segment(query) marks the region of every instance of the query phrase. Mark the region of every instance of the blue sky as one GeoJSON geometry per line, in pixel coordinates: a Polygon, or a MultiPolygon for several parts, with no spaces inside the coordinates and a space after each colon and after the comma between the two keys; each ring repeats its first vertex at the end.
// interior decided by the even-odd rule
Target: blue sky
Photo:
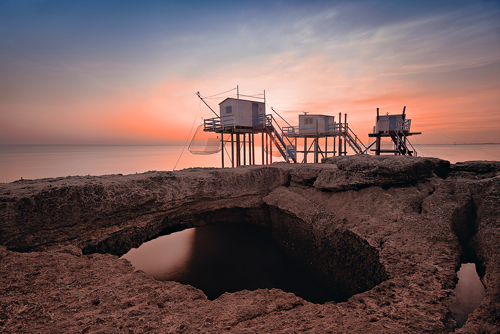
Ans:
{"type": "Polygon", "coordinates": [[[48,0],[4,1],[0,5],[0,144],[61,143],[166,144],[182,141],[196,117],[211,117],[211,111],[201,109],[195,92],[210,95],[238,86],[245,93],[259,93],[266,89],[268,106],[283,111],[290,122],[296,123],[298,111],[335,114],[347,112],[362,139],[366,141],[378,106],[383,112],[398,113],[405,104],[415,131],[422,131],[421,142],[500,142],[500,1],[241,1],[54,1],[48,0]]]}

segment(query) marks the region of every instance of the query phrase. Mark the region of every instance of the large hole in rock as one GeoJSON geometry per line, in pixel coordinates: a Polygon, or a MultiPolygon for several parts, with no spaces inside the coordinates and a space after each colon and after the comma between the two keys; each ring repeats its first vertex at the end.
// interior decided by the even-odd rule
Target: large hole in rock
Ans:
{"type": "MultiPolygon", "coordinates": [[[[200,287],[211,300],[226,291],[276,287],[296,294],[311,302],[344,301],[353,295],[370,289],[388,278],[384,267],[380,262],[378,251],[357,235],[347,230],[336,230],[331,222],[326,226],[306,222],[292,214],[273,207],[263,205],[259,207],[209,210],[195,214],[191,212],[164,220],[157,228],[157,236],[191,226],[199,227],[170,235],[172,242],[165,238],[158,238],[153,241],[153,246],[143,246],[157,248],[148,255],[139,257],[143,260],[133,260],[132,252],[126,255],[136,267],[141,268],[159,279],[174,280],[200,287]],[[156,268],[147,271],[143,266],[155,257],[159,262],[156,268]],[[161,261],[174,263],[173,267],[163,269],[161,261]],[[171,249],[173,244],[182,244],[179,248],[171,249]],[[175,262],[177,256],[186,258],[175,262]]],[[[84,247],[83,253],[102,252],[124,255],[130,248],[139,246],[138,240],[152,240],[139,231],[130,229],[121,233],[115,233],[106,240],[84,247]]]]}
{"type": "Polygon", "coordinates": [[[469,316],[481,303],[485,295],[485,290],[477,271],[475,263],[463,263],[457,273],[458,277],[458,282],[454,291],[455,297],[452,307],[452,311],[456,320],[456,327],[461,328],[466,322],[469,316]]]}
{"type": "Polygon", "coordinates": [[[133,249],[123,256],[130,261],[135,267],[148,273],[158,280],[171,280],[194,286],[204,291],[208,298],[213,300],[226,292],[234,292],[246,289],[253,290],[260,288],[279,288],[285,291],[293,293],[311,302],[320,303],[337,299],[336,295],[326,287],[288,258],[272,239],[270,228],[250,225],[224,224],[218,224],[188,229],[158,238],[145,243],[137,249],[133,249]]]}
{"type": "Polygon", "coordinates": [[[485,295],[485,289],[480,279],[485,273],[485,268],[477,255],[476,250],[477,245],[473,239],[477,231],[477,209],[472,198],[462,207],[456,210],[452,218],[452,227],[458,239],[461,251],[460,260],[461,265],[457,273],[458,281],[454,291],[454,299],[451,308],[452,313],[456,321],[456,328],[460,328],[464,326],[469,316],[481,303],[485,295]]]}

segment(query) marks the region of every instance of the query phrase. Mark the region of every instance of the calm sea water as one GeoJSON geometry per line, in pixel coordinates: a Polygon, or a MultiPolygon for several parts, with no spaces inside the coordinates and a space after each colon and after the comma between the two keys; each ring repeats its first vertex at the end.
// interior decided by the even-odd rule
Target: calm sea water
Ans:
{"type": "MultiPolygon", "coordinates": [[[[81,175],[129,174],[140,173],[152,170],[164,171],[173,170],[176,165],[176,170],[192,167],[221,167],[221,158],[220,153],[211,155],[193,155],[186,148],[183,152],[183,146],[115,146],[93,145],[89,146],[69,145],[54,145],[50,146],[40,145],[0,145],[0,182],[11,182],[22,178],[27,179],[81,175]]],[[[491,160],[500,161],[500,144],[486,144],[482,145],[414,145],[419,156],[436,157],[448,160],[452,163],[470,160],[491,160]]],[[[261,162],[261,152],[256,148],[257,163],[261,162]]],[[[273,157],[273,161],[283,161],[279,158],[273,157]]],[[[226,159],[226,167],[229,163],[229,159],[226,159]]]]}

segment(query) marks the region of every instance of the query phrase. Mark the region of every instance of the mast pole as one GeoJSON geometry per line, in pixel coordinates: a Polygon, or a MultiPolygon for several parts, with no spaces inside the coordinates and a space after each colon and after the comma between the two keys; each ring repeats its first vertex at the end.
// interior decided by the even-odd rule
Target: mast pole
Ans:
{"type": "Polygon", "coordinates": [[[218,117],[220,116],[218,115],[217,114],[206,102],[201,96],[199,92],[196,93],[196,94],[212,112],[218,117]]]}

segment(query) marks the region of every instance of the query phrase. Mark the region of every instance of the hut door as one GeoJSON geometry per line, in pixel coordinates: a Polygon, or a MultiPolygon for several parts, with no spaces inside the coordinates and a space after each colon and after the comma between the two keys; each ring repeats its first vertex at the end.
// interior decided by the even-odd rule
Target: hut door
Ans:
{"type": "Polygon", "coordinates": [[[252,125],[254,126],[258,126],[259,124],[259,107],[257,103],[252,103],[252,125]]]}
{"type": "Polygon", "coordinates": [[[397,118],[398,117],[390,115],[392,116],[389,116],[389,131],[396,131],[397,129],[397,118]]]}

